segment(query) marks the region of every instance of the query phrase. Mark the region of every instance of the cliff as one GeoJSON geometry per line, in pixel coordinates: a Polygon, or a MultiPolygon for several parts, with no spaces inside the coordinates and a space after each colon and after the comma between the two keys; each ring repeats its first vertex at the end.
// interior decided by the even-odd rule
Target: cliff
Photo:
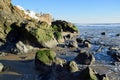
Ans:
{"type": "Polygon", "coordinates": [[[37,47],[41,48],[43,47],[48,48],[52,48],[56,47],[56,46],[61,38],[63,39],[64,35],[63,37],[62,32],[67,32],[71,33],[78,32],[78,31],[74,25],[68,22],[64,21],[56,21],[52,22],[52,16],[49,14],[36,15],[36,13],[29,11],[24,10],[24,9],[17,6],[13,6],[11,3],[11,0],[0,0],[0,52],[5,51],[12,53],[18,53],[22,51],[23,52],[28,52],[26,51],[30,49],[27,49],[26,45],[29,45],[33,47],[37,47]],[[26,49],[25,51],[23,50],[26,49]]]}

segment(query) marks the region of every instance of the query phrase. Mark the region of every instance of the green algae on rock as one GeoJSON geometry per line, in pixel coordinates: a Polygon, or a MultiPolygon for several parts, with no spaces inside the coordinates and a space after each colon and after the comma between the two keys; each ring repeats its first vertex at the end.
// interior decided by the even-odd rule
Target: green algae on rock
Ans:
{"type": "Polygon", "coordinates": [[[69,32],[73,33],[76,32],[78,33],[78,30],[76,26],[69,22],[60,20],[59,20],[52,22],[53,28],[58,31],[69,32]]]}
{"type": "MultiPolygon", "coordinates": [[[[46,22],[42,22],[38,24],[39,23],[35,23],[37,24],[33,23],[34,24],[36,25],[32,25],[28,24],[25,26],[25,28],[29,33],[35,37],[39,44],[40,44],[44,47],[51,48],[55,47],[57,44],[57,42],[55,38],[54,37],[54,33],[53,35],[52,29],[46,22]]],[[[30,21],[30,23],[31,23],[31,22],[30,21]]]]}
{"type": "Polygon", "coordinates": [[[36,59],[43,63],[44,64],[48,65],[52,65],[53,61],[54,61],[56,56],[55,52],[54,52],[50,50],[41,50],[37,51],[36,55],[36,59]]]}

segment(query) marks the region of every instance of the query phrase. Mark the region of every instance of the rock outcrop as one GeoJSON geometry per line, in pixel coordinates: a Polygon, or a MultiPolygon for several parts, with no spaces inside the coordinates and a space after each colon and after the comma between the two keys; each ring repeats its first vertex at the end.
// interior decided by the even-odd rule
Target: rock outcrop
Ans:
{"type": "Polygon", "coordinates": [[[62,32],[69,32],[71,33],[78,32],[77,27],[72,24],[68,22],[64,21],[59,21],[61,20],[55,21],[51,23],[52,20],[51,15],[47,14],[39,15],[38,14],[39,20],[28,15],[29,14],[25,12],[24,9],[22,9],[16,6],[14,6],[11,4],[11,0],[0,0],[0,51],[6,48],[8,51],[5,52],[9,52],[12,50],[10,49],[14,50],[13,48],[17,48],[19,50],[23,50],[18,52],[26,52],[30,50],[25,49],[25,46],[22,45],[29,45],[35,47],[44,48],[42,47],[48,48],[52,48],[56,47],[56,46],[60,41],[64,41],[63,39],[62,32]],[[20,43],[18,46],[18,42],[20,41],[24,44],[21,45],[20,43]],[[22,46],[21,48],[19,47],[22,46]],[[24,47],[24,50],[23,49],[24,47]]]}
{"type": "Polygon", "coordinates": [[[17,21],[21,21],[25,18],[23,18],[24,13],[20,10],[11,4],[11,0],[0,0],[0,41],[4,42],[7,40],[5,39],[8,33],[9,33],[11,29],[10,25],[11,27],[11,24],[17,21]]]}
{"type": "Polygon", "coordinates": [[[52,16],[49,14],[41,14],[43,15],[39,15],[38,17],[40,21],[42,21],[47,22],[50,26],[52,21],[52,16]]]}
{"type": "Polygon", "coordinates": [[[83,69],[79,69],[78,66],[75,61],[66,62],[65,60],[57,57],[55,53],[56,52],[54,52],[50,50],[39,50],[36,54],[35,61],[35,65],[37,70],[41,76],[41,79],[43,80],[47,80],[45,79],[50,80],[107,80],[107,77],[102,75],[100,75],[93,71],[93,69],[89,67],[87,67],[83,69]]]}
{"type": "Polygon", "coordinates": [[[55,28],[53,29],[60,32],[64,31],[62,32],[68,32],[75,33],[76,32],[77,34],[78,30],[75,25],[72,24],[72,23],[60,20],[59,20],[52,22],[52,24],[53,26],[51,27],[55,28]]]}

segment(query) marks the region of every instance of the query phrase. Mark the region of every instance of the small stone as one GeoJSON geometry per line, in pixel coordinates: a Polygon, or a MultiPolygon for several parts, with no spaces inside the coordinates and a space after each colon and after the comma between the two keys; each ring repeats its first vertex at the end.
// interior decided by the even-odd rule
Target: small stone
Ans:
{"type": "Polygon", "coordinates": [[[102,32],[101,35],[106,35],[106,33],[104,32],[102,32]]]}
{"type": "Polygon", "coordinates": [[[2,71],[4,67],[4,66],[1,62],[0,65],[0,72],[2,72],[2,71]]]}
{"type": "Polygon", "coordinates": [[[79,70],[75,61],[71,61],[69,64],[70,70],[71,72],[75,72],[79,70]]]}
{"type": "Polygon", "coordinates": [[[84,45],[85,47],[90,48],[91,48],[91,44],[89,42],[85,42],[84,45]]]}

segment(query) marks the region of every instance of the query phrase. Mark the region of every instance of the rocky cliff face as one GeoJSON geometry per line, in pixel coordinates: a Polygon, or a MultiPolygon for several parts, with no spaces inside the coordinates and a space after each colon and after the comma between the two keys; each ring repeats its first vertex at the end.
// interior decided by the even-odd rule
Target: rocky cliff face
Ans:
{"type": "Polygon", "coordinates": [[[43,15],[39,15],[38,17],[40,21],[42,21],[47,22],[50,26],[52,21],[52,16],[49,14],[41,14],[43,15]]]}
{"type": "Polygon", "coordinates": [[[12,23],[19,21],[21,21],[25,18],[23,18],[24,13],[20,10],[11,4],[11,0],[0,0],[0,40],[4,42],[7,35],[11,29],[10,27],[12,23]]]}
{"type": "Polygon", "coordinates": [[[77,30],[74,25],[65,21],[58,21],[51,23],[52,19],[51,15],[47,14],[44,14],[40,16],[37,16],[40,18],[38,19],[32,17],[27,13],[23,10],[11,4],[11,0],[0,0],[0,52],[4,50],[2,49],[6,49],[4,51],[8,50],[8,52],[12,52],[10,53],[16,52],[26,52],[27,49],[23,50],[25,49],[21,47],[23,46],[26,47],[26,45],[30,45],[34,47],[42,47],[51,48],[55,47],[58,43],[58,40],[64,37],[60,34],[65,31],[66,32],[71,32],[69,33],[77,32],[77,30]],[[15,49],[18,48],[18,50],[15,49]]]}

